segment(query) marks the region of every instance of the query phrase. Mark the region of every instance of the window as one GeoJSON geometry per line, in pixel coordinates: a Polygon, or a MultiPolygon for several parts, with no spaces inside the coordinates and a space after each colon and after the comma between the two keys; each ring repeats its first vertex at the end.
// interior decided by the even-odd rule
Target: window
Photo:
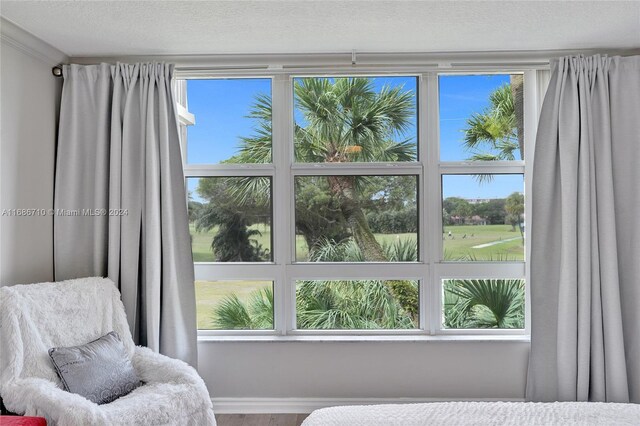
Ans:
{"type": "Polygon", "coordinates": [[[189,197],[189,216],[193,258],[195,262],[272,262],[272,251],[271,226],[272,220],[271,197],[271,177],[214,177],[186,178],[189,197]]]}
{"type": "Polygon", "coordinates": [[[239,77],[185,79],[177,81],[193,257],[195,261],[198,326],[201,334],[433,334],[526,333],[526,263],[527,171],[524,159],[524,122],[533,113],[524,96],[524,79],[535,78],[535,71],[509,74],[444,74],[430,72],[411,75],[299,75],[282,73],[251,78],[239,77]]]}
{"type": "Polygon", "coordinates": [[[296,260],[300,262],[416,262],[419,257],[418,240],[417,175],[398,176],[344,175],[310,176],[294,176],[296,240],[296,260]]]}
{"type": "Polygon", "coordinates": [[[485,174],[480,175],[464,174],[442,174],[442,185],[443,261],[524,261],[524,176],[520,174],[485,174]]]}
{"type": "Polygon", "coordinates": [[[525,189],[524,74],[440,75],[438,79],[439,91],[439,115],[440,153],[439,174],[442,214],[441,263],[436,265],[437,299],[440,301],[436,329],[453,331],[525,329],[526,308],[525,273],[524,263],[526,254],[525,189]]]}
{"type": "Polygon", "coordinates": [[[268,330],[274,328],[274,314],[273,283],[268,281],[250,280],[216,280],[212,281],[196,280],[197,324],[199,330],[268,330]]]}

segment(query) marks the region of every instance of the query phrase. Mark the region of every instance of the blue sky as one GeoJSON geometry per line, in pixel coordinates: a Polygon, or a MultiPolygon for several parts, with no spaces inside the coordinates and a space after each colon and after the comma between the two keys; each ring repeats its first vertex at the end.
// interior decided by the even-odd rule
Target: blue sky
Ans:
{"type": "Polygon", "coordinates": [[[187,162],[199,164],[211,163],[216,164],[233,156],[237,149],[239,136],[249,136],[252,132],[253,121],[245,117],[248,113],[256,95],[261,93],[271,95],[271,79],[216,79],[214,80],[187,80],[187,86],[188,110],[195,115],[196,125],[187,127],[188,137],[187,162]]]}
{"type": "MultiPolygon", "coordinates": [[[[217,164],[233,155],[238,147],[239,136],[248,136],[252,134],[253,121],[246,117],[257,94],[271,94],[271,79],[217,79],[213,80],[187,80],[189,111],[195,115],[196,125],[188,127],[188,138],[187,161],[193,164],[217,164]]],[[[462,142],[465,120],[475,112],[480,112],[488,106],[489,93],[510,80],[508,75],[476,75],[472,76],[440,76],[440,117],[441,161],[459,161],[467,159],[471,154],[463,148],[462,142]]],[[[503,198],[516,191],[523,192],[523,178],[518,175],[504,175],[495,178],[491,183],[478,184],[471,176],[443,176],[443,193],[445,197],[454,196],[466,198],[503,198]]],[[[413,77],[380,77],[374,79],[374,86],[378,91],[385,85],[403,85],[404,89],[415,93],[417,79],[413,77]]],[[[405,136],[416,138],[417,131],[415,121],[405,136]]],[[[304,125],[300,112],[294,111],[294,119],[304,125]]],[[[197,179],[189,179],[188,188],[194,191],[197,179]]]]}

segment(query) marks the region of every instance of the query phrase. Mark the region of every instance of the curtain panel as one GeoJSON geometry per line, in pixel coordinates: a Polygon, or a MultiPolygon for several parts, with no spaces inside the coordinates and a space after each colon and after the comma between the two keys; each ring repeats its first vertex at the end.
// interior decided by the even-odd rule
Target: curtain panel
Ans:
{"type": "Polygon", "coordinates": [[[567,57],[553,61],[551,79],[541,112],[534,158],[531,231],[531,349],[526,395],[532,401],[577,401],[640,402],[640,225],[638,218],[640,207],[640,57],[593,57],[567,57]]]}
{"type": "Polygon", "coordinates": [[[197,367],[194,275],[177,119],[171,84],[174,67],[167,64],[101,64],[88,66],[68,65],[63,67],[64,82],[62,95],[56,165],[54,234],[54,260],[56,280],[90,276],[107,276],[118,285],[135,342],[197,367]]]}

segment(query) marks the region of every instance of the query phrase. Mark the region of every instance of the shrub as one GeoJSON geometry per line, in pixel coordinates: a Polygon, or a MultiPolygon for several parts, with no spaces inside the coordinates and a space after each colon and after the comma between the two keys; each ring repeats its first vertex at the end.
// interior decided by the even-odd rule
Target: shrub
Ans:
{"type": "Polygon", "coordinates": [[[369,226],[372,232],[385,234],[402,233],[413,233],[417,232],[417,212],[416,208],[413,207],[401,210],[376,212],[372,211],[368,212],[366,216],[369,226]]]}

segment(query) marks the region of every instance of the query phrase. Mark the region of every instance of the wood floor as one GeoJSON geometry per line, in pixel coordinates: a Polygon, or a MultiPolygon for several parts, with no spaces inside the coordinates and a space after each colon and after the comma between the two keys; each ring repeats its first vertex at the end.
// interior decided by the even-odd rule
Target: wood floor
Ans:
{"type": "Polygon", "coordinates": [[[299,426],[308,415],[309,414],[292,414],[216,414],[217,426],[299,426]]]}

